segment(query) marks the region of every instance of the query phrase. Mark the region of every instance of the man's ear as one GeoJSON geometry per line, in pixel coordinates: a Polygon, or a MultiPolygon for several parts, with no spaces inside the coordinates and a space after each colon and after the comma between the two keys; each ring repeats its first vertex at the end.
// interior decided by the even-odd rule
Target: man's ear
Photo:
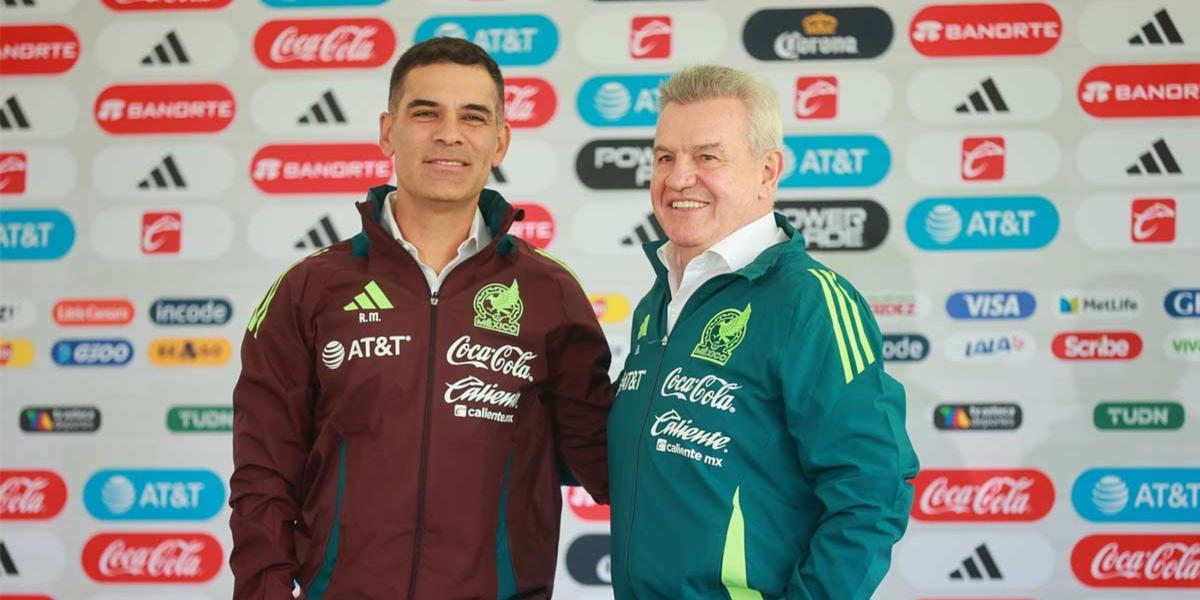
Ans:
{"type": "Polygon", "coordinates": [[[378,141],[381,152],[388,157],[393,157],[395,149],[392,146],[390,139],[390,133],[394,119],[390,113],[386,111],[380,114],[379,119],[379,137],[378,141]]]}
{"type": "Polygon", "coordinates": [[[499,126],[497,146],[492,161],[492,167],[496,167],[500,166],[506,155],[511,139],[511,124],[506,120],[499,126]]]}
{"type": "Polygon", "coordinates": [[[784,165],[783,153],[779,148],[770,150],[762,160],[762,168],[761,172],[762,176],[760,183],[760,197],[773,198],[778,187],[779,182],[782,177],[784,165]]]}

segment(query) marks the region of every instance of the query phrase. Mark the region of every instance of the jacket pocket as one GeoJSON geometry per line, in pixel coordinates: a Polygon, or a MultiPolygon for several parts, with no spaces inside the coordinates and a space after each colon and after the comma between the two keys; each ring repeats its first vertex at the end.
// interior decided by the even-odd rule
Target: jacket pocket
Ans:
{"type": "Polygon", "coordinates": [[[340,438],[338,448],[336,479],[337,488],[334,513],[326,540],[325,550],[319,567],[313,577],[304,590],[304,596],[310,600],[321,600],[326,596],[331,584],[342,548],[345,544],[345,525],[342,518],[346,473],[346,441],[340,438]]]}

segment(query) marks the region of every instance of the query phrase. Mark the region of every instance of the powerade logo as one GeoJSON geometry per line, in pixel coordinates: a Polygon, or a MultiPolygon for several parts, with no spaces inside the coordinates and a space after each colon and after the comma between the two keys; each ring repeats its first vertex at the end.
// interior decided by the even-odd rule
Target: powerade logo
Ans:
{"type": "Polygon", "coordinates": [[[883,335],[882,350],[884,361],[889,362],[918,362],[925,359],[928,355],[930,347],[928,339],[924,335],[914,334],[890,334],[883,335]]]}
{"type": "Polygon", "coordinates": [[[830,136],[784,136],[784,169],[780,183],[780,188],[814,188],[867,187],[875,185],[885,178],[891,168],[891,155],[888,146],[878,137],[871,135],[834,135],[830,136]]]}
{"type": "Polygon", "coordinates": [[[452,37],[469,40],[487,51],[500,66],[531,66],[546,63],[555,53],[559,43],[559,34],[553,22],[544,16],[534,14],[488,15],[460,15],[430,18],[421,23],[414,36],[414,44],[436,37],[452,37]]]}
{"type": "Polygon", "coordinates": [[[647,138],[635,139],[604,139],[588,142],[580,151],[576,159],[576,173],[582,183],[588,188],[601,190],[618,189],[649,189],[654,170],[653,149],[653,139],[647,138]]]}
{"type": "Polygon", "coordinates": [[[99,520],[204,520],[215,516],[223,507],[226,498],[224,484],[216,474],[209,470],[126,469],[122,470],[107,469],[96,472],[87,482],[84,492],[84,503],[89,513],[99,520]]]}
{"type": "Polygon", "coordinates": [[[370,6],[379,5],[388,1],[386,0],[262,0],[265,5],[277,8],[298,8],[348,6],[370,6]]]}
{"type": "Polygon", "coordinates": [[[1021,319],[1030,318],[1036,309],[1036,300],[1031,293],[1024,291],[965,291],[955,293],[948,297],[946,304],[947,313],[954,319],[967,320],[985,319],[989,320],[1008,319],[1021,319]]]}
{"type": "Polygon", "coordinates": [[[77,339],[75,340],[60,340],[53,345],[51,352],[51,356],[54,362],[61,366],[122,366],[129,363],[134,354],[132,345],[127,340],[119,339],[77,339]]]}
{"type": "Polygon", "coordinates": [[[1053,204],[1041,196],[929,198],[920,201],[910,210],[906,223],[907,234],[916,247],[929,251],[1014,250],[1029,250],[1047,246],[1055,237],[1059,228],[1059,215],[1053,204]]]}
{"type": "Polygon", "coordinates": [[[169,326],[224,325],[232,318],[232,307],[228,301],[220,298],[168,299],[157,299],[150,307],[150,318],[155,324],[169,326]]]}
{"type": "Polygon", "coordinates": [[[72,221],[64,212],[57,210],[0,209],[0,261],[21,260],[55,260],[67,254],[73,246],[75,239],[75,229],[72,221]]]}
{"type": "Polygon", "coordinates": [[[1151,522],[1200,523],[1200,468],[1096,468],[1084,472],[1075,482],[1072,489],[1072,501],[1076,511],[1085,519],[1096,522],[1151,522]]]}
{"type": "Polygon", "coordinates": [[[1196,318],[1200,317],[1200,289],[1174,289],[1169,292],[1164,299],[1164,308],[1168,315],[1177,318],[1196,318]]]}
{"type": "Polygon", "coordinates": [[[782,200],[775,203],[775,209],[787,219],[802,235],[806,243],[806,248],[811,251],[861,251],[870,250],[880,245],[885,239],[890,227],[890,220],[886,211],[880,204],[871,200],[782,200]]]}
{"type": "Polygon", "coordinates": [[[651,127],[656,124],[659,112],[659,86],[670,76],[666,75],[613,75],[593,77],[583,84],[577,96],[577,109],[582,119],[590,125],[600,127],[651,127]]]}

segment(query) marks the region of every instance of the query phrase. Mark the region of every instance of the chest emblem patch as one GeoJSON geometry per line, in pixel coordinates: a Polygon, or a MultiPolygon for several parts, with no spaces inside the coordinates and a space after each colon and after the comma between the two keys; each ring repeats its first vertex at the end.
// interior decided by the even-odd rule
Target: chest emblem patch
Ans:
{"type": "Polygon", "coordinates": [[[712,317],[705,326],[696,345],[691,353],[691,357],[705,360],[719,365],[724,366],[731,357],[733,352],[743,341],[751,314],[751,307],[749,302],[744,309],[740,310],[733,308],[722,310],[712,317]]]}
{"type": "Polygon", "coordinates": [[[476,295],[473,302],[475,313],[474,326],[516,336],[520,330],[520,319],[523,313],[523,303],[520,296],[518,284],[515,278],[509,286],[499,283],[488,284],[481,288],[476,295]]]}

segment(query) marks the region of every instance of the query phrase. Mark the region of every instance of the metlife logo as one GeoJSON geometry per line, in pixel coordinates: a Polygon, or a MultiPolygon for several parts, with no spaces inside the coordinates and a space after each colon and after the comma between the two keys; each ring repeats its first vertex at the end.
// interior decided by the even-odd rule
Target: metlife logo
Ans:
{"type": "Polygon", "coordinates": [[[226,497],[223,481],[213,471],[201,469],[105,469],[97,472],[90,477],[83,491],[84,504],[91,515],[100,520],[156,521],[167,520],[205,520],[213,517],[223,508],[226,497]]]}
{"type": "Polygon", "coordinates": [[[626,190],[649,189],[654,169],[653,138],[627,138],[625,139],[602,139],[589,142],[580,150],[576,158],[576,173],[581,182],[590,189],[603,190],[626,190]]]}
{"type": "Polygon", "coordinates": [[[883,243],[889,231],[890,221],[887,213],[883,206],[872,200],[780,200],[775,203],[775,210],[785,216],[789,221],[804,237],[807,249],[811,251],[862,251],[874,249],[883,243]]]}
{"type": "Polygon", "coordinates": [[[556,25],[547,17],[536,14],[509,14],[505,15],[461,15],[433,17],[424,21],[418,26],[414,38],[414,43],[437,37],[454,37],[470,41],[486,50],[500,67],[515,66],[534,66],[543,64],[550,60],[558,50],[559,34],[556,25]]]}
{"type": "Polygon", "coordinates": [[[779,185],[781,189],[816,188],[869,187],[880,183],[890,171],[892,160],[890,149],[881,138],[871,135],[831,135],[827,136],[784,136],[784,168],[779,185]]]}
{"type": "Polygon", "coordinates": [[[1081,517],[1094,522],[1145,522],[1200,523],[1200,468],[1093,468],[1082,473],[1072,487],[1072,503],[1081,517]]]}
{"type": "Polygon", "coordinates": [[[581,118],[590,125],[598,127],[653,127],[657,121],[659,110],[659,87],[670,75],[614,75],[591,77],[581,87],[577,96],[577,109],[581,118]]]}
{"type": "Polygon", "coordinates": [[[1069,290],[1058,293],[1058,316],[1066,318],[1127,318],[1137,316],[1143,303],[1141,295],[1133,290],[1069,290]]]}
{"type": "Polygon", "coordinates": [[[917,248],[930,251],[1034,250],[1048,245],[1056,237],[1059,227],[1059,213],[1050,201],[1041,196],[999,196],[985,197],[926,198],[920,201],[910,210],[906,222],[906,228],[910,239],[917,248]]]}

